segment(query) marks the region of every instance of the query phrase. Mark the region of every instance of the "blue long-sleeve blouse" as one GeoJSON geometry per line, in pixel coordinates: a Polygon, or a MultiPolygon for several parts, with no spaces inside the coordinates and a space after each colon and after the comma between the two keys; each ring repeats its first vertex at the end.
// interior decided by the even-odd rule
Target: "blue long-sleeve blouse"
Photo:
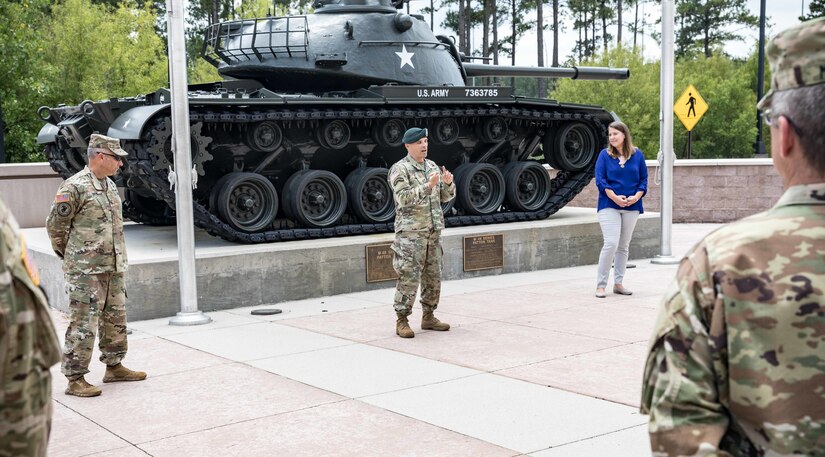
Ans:
{"type": "Polygon", "coordinates": [[[595,179],[599,193],[598,197],[597,212],[607,207],[622,210],[635,210],[644,213],[642,198],[632,205],[622,208],[612,201],[604,191],[609,188],[617,195],[631,196],[640,190],[644,193],[642,197],[647,193],[648,173],[643,153],[637,148],[625,163],[623,167],[619,165],[619,159],[610,156],[605,148],[601,151],[597,160],[595,170],[595,179]]]}

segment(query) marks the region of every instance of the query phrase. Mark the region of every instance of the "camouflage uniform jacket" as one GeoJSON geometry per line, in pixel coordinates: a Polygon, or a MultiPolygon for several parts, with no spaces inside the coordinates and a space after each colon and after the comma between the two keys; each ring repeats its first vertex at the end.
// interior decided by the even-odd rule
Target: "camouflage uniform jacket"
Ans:
{"type": "Polygon", "coordinates": [[[676,279],[665,297],[652,340],[644,374],[641,411],[650,415],[649,431],[655,456],[696,455],[736,456],[825,455],[825,259],[825,183],[790,187],[772,209],[720,228],[694,247],[681,262],[676,279]]]}
{"type": "Polygon", "coordinates": [[[124,272],[127,267],[127,259],[123,228],[121,201],[115,185],[111,179],[107,178],[103,181],[98,180],[87,166],[86,168],[63,182],[58,190],[46,223],[46,227],[55,253],[62,258],[64,271],[70,274],[96,274],[110,272],[124,272]]]}
{"type": "Polygon", "coordinates": [[[395,226],[395,232],[435,230],[442,230],[444,226],[444,219],[441,203],[450,201],[455,196],[456,188],[454,182],[448,185],[440,183],[432,191],[428,190],[429,177],[434,173],[441,173],[439,168],[432,160],[426,160],[422,163],[418,163],[409,155],[392,166],[388,175],[389,184],[393,190],[396,209],[395,226]]]}
{"type": "Polygon", "coordinates": [[[0,455],[28,455],[40,446],[28,432],[45,427],[50,418],[46,411],[50,411],[51,389],[49,367],[60,361],[61,353],[59,343],[48,311],[46,298],[39,288],[37,271],[30,261],[16,222],[3,202],[0,203],[0,455]]]}

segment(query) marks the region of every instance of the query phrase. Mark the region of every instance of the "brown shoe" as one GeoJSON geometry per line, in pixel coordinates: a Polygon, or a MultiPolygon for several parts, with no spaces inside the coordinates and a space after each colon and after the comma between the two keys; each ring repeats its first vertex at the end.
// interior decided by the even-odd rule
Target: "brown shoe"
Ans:
{"type": "Polygon", "coordinates": [[[414,338],[414,333],[410,327],[409,328],[408,317],[405,315],[397,314],[396,334],[403,338],[414,338]]]}
{"type": "Polygon", "coordinates": [[[144,380],[147,376],[146,372],[138,371],[133,371],[120,364],[113,366],[107,366],[106,372],[103,379],[103,383],[127,381],[139,381],[144,380]]]}
{"type": "Polygon", "coordinates": [[[422,319],[421,326],[422,330],[427,330],[446,331],[450,329],[450,325],[439,320],[435,318],[432,311],[424,311],[422,319]]]}
{"type": "Polygon", "coordinates": [[[82,376],[74,380],[70,380],[64,394],[82,397],[93,397],[101,395],[101,389],[88,383],[83,376],[82,376]]]}

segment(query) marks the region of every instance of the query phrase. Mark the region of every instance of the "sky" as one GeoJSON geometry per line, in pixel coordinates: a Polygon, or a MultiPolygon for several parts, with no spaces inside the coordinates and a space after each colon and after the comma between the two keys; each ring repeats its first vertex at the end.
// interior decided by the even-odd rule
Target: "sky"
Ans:
{"type": "MultiPolygon", "coordinates": [[[[798,17],[802,14],[803,4],[805,15],[808,11],[808,0],[766,0],[766,40],[779,31],[798,23],[798,17]]],[[[517,45],[516,65],[533,66],[537,65],[537,39],[534,31],[524,35],[517,45]]],[[[727,53],[737,57],[745,57],[753,51],[758,43],[759,31],[756,27],[742,32],[743,39],[726,43],[725,48],[727,53]]],[[[563,62],[570,56],[578,34],[573,31],[571,25],[567,25],[565,30],[560,32],[559,60],[563,62]]],[[[651,36],[636,38],[643,47],[645,59],[656,60],[661,59],[661,48],[651,36]]],[[[643,6],[649,31],[656,27],[660,31],[661,25],[654,25],[661,14],[661,7],[652,2],[643,6]]],[[[552,46],[552,33],[545,32],[545,61],[547,66],[551,60],[552,46]]],[[[436,12],[435,19],[435,34],[453,35],[453,33],[442,27],[443,17],[436,12]]],[[[430,4],[427,0],[413,0],[410,4],[410,12],[414,13],[430,4]]],[[[747,0],[747,5],[753,15],[758,17],[760,12],[760,0],[747,0]]],[[[622,19],[626,22],[633,19],[634,13],[633,9],[625,9],[622,19]]],[[[625,29],[623,33],[623,42],[632,43],[632,34],[625,29]]],[[[480,43],[482,38],[480,28],[474,34],[472,43],[480,43]]],[[[616,36],[616,25],[614,24],[609,32],[616,36]]],[[[550,7],[545,7],[545,16],[550,16],[550,7]]],[[[425,15],[425,19],[429,21],[429,15],[425,15]]],[[[642,12],[640,6],[640,17],[642,12]]]]}

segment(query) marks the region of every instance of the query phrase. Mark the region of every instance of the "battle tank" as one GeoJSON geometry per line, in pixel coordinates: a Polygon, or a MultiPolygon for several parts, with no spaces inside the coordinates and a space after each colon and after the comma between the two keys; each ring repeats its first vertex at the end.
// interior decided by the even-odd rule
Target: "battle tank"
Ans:
{"type": "MultiPolygon", "coordinates": [[[[421,16],[401,13],[401,0],[316,0],[314,14],[239,20],[216,24],[206,29],[203,55],[227,80],[188,86],[195,225],[232,242],[255,243],[392,231],[395,211],[387,168],[407,154],[401,140],[405,129],[414,126],[429,128],[429,158],[453,171],[458,197],[443,206],[447,227],[543,219],[559,210],[591,181],[597,152],[606,144],[606,127],[615,117],[601,107],[515,96],[511,86],[468,86],[469,78],[514,76],[625,79],[630,73],[625,69],[583,67],[561,68],[512,67],[467,63],[450,38],[434,35],[421,16]],[[543,162],[557,171],[552,179],[543,162]]],[[[125,188],[124,214],[133,220],[152,225],[174,224],[175,194],[169,179],[174,167],[169,89],[160,89],[148,95],[39,109],[38,115],[46,122],[37,137],[53,169],[65,179],[84,167],[88,136],[97,131],[120,139],[129,156],[115,181],[125,188]]]]}

